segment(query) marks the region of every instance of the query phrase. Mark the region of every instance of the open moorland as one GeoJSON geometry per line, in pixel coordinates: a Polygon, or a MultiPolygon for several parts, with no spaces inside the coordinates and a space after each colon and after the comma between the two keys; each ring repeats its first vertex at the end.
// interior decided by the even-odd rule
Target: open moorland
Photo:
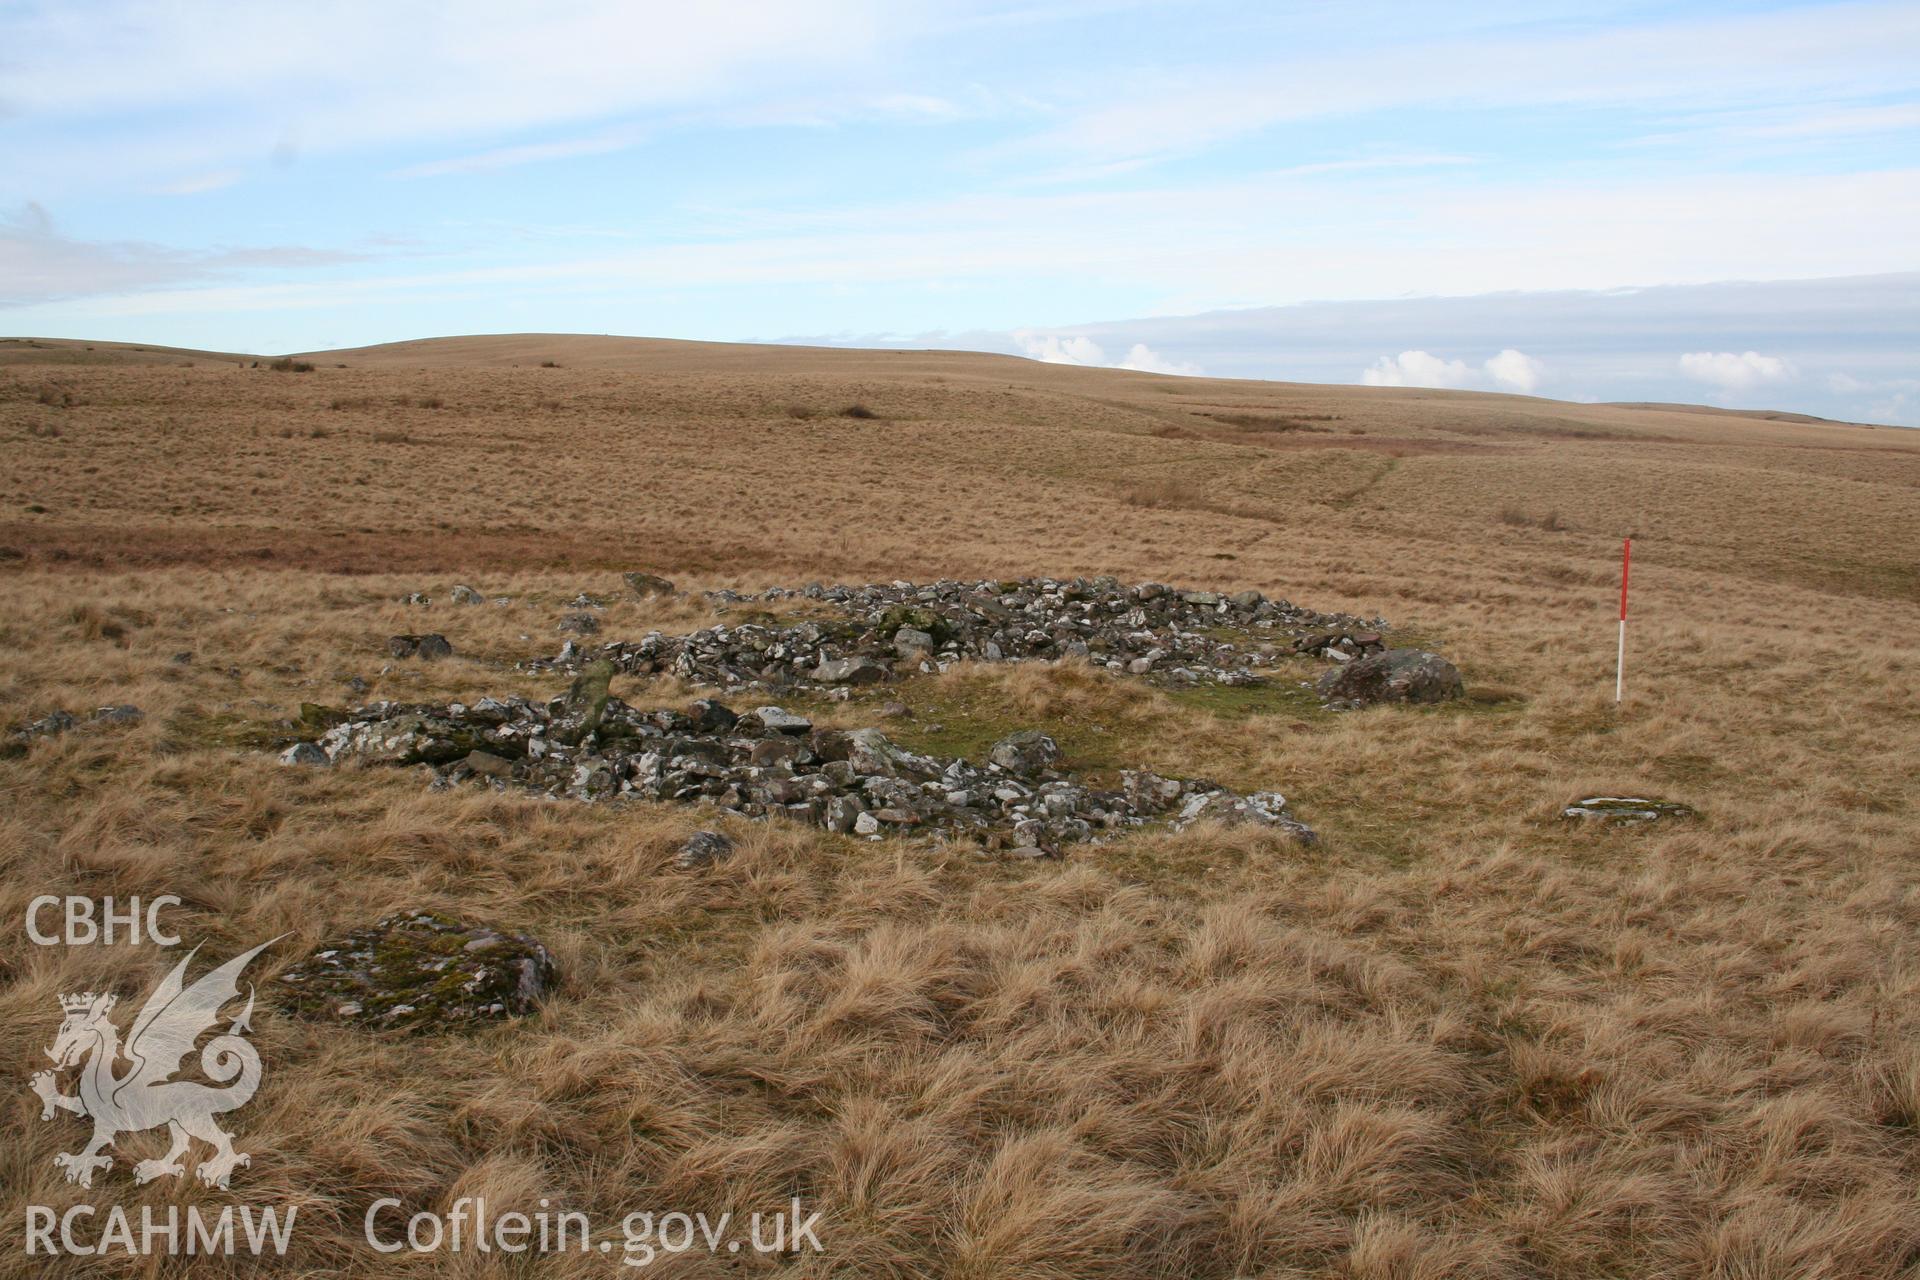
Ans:
{"type": "MultiPolygon", "coordinates": [[[[1000,1277],[1897,1277],[1920,1267],[1920,703],[1920,432],[1688,407],[1584,405],[1498,395],[1172,378],[961,353],[848,351],[517,334],[267,358],[52,340],[0,340],[0,735],[68,711],[67,731],[10,739],[0,762],[0,1074],[15,1083],[0,1160],[0,1215],[78,1203],[298,1206],[289,1275],[524,1275],[530,1258],[370,1251],[361,1220],[376,1199],[443,1214],[463,1196],[529,1213],[544,1200],[612,1225],[635,1210],[749,1214],[801,1201],[820,1213],[821,1252],[661,1255],[657,1273],[1000,1277]],[[278,755],[361,704],[553,698],[580,672],[525,664],[582,646],[809,616],[807,599],[728,603],[709,589],[1098,577],[1264,597],[1387,624],[1387,642],[1451,658],[1468,696],[1432,705],[1330,710],[1308,688],[1335,660],[1280,651],[1260,685],[1169,681],[1063,661],[960,661],[854,690],[715,691],[683,673],[616,670],[611,697],[639,710],[778,704],[831,731],[878,728],[907,751],[974,761],[1018,729],[1050,734],[1072,772],[1102,785],[1133,769],[1280,794],[1317,843],[1281,826],[1149,823],[1042,858],[911,832],[879,838],[647,798],[593,804],[380,765],[286,766],[278,755]],[[168,922],[210,962],[287,934],[256,961],[259,1094],[229,1121],[251,1159],[226,1189],[130,1173],[168,1148],[164,1130],[123,1135],[89,1192],[54,1164],[87,1130],[34,1095],[68,992],[116,992],[131,1009],[180,958],[164,947],[36,947],[19,925],[38,894],[183,899],[168,922]],[[300,1015],[280,979],[330,940],[412,910],[538,939],[552,957],[552,988],[524,1017],[384,1030],[300,1015]],[[1695,812],[1642,825],[1563,820],[1563,806],[1590,795],[1662,796],[1695,812]],[[1627,698],[1612,699],[1621,537],[1635,538],[1627,698]],[[729,836],[732,856],[689,865],[682,849],[702,829],[729,836]],[[444,635],[450,657],[394,656],[392,636],[444,635]],[[632,570],[672,579],[672,594],[630,591],[632,570]]],[[[259,1274],[251,1259],[27,1258],[9,1244],[0,1273],[146,1276],[259,1274]]],[[[620,1253],[545,1257],[541,1275],[615,1275],[620,1253]]]]}

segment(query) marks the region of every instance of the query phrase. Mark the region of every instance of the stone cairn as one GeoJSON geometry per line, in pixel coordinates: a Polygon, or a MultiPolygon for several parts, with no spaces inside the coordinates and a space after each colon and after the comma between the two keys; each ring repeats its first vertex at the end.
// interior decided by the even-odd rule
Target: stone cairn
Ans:
{"type": "Polygon", "coordinates": [[[530,669],[576,671],[601,658],[625,675],[669,674],[715,688],[847,688],[881,683],[899,672],[937,672],[958,661],[1079,660],[1169,684],[1257,684],[1262,678],[1257,669],[1299,652],[1345,660],[1381,650],[1384,622],[1311,611],[1251,590],[1232,594],[1179,590],[1156,582],[1127,587],[1111,576],[1091,579],[913,583],[771,589],[760,593],[710,592],[707,597],[720,607],[815,604],[826,616],[785,622],[771,618],[717,626],[680,636],[651,632],[639,639],[588,646],[569,640],[557,656],[524,664],[530,669]]]}
{"type": "Polygon", "coordinates": [[[640,710],[607,695],[613,665],[602,658],[581,674],[567,693],[544,704],[517,697],[433,705],[380,702],[354,711],[312,743],[297,744],[281,756],[289,765],[353,762],[431,766],[438,786],[469,782],[591,801],[646,800],[705,804],[751,817],[782,816],[853,836],[928,834],[965,839],[1021,857],[1054,856],[1067,844],[1096,841],[1165,817],[1176,830],[1203,819],[1276,828],[1308,842],[1315,837],[1275,792],[1238,795],[1206,780],[1166,778],[1147,771],[1123,771],[1116,789],[1091,788],[1059,768],[1061,750],[1050,736],[1028,729],[995,742],[984,762],[920,755],[905,750],[876,729],[832,730],[770,704],[741,714],[713,699],[698,700],[686,711],[640,710]]]}

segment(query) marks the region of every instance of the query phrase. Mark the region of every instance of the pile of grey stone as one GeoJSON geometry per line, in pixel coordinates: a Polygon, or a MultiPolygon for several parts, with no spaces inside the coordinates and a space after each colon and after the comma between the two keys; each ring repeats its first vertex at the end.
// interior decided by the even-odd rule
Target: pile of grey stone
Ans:
{"type": "Polygon", "coordinates": [[[1055,856],[1067,845],[1116,835],[1161,818],[1177,829],[1202,820],[1277,828],[1309,842],[1315,837],[1274,792],[1239,795],[1206,780],[1166,778],[1148,771],[1123,771],[1116,788],[1093,788],[1062,768],[1060,747],[1047,734],[1025,730],[995,742],[984,761],[922,755],[906,750],[876,729],[834,730],[771,704],[740,713],[713,699],[696,700],[686,711],[636,709],[606,693],[613,666],[603,659],[581,674],[568,693],[545,704],[518,697],[432,705],[381,702],[353,711],[314,742],[297,744],[281,756],[287,764],[333,765],[349,761],[433,767],[437,786],[473,783],[601,802],[628,799],[704,804],[750,817],[781,816],[855,836],[939,834],[1025,857],[1055,856]]]}
{"type": "Polygon", "coordinates": [[[278,1007],[299,1016],[381,1030],[439,1030],[484,1024],[533,1012],[557,983],[556,966],[546,947],[532,938],[429,911],[414,911],[383,918],[375,924],[327,941],[275,980],[278,1007]]]}
{"type": "Polygon", "coordinates": [[[938,671],[957,661],[1080,660],[1165,683],[1258,684],[1259,670],[1301,651],[1346,659],[1379,650],[1384,622],[1316,612],[1251,591],[1226,594],[1145,583],[1128,587],[1111,576],[1091,579],[910,583],[772,589],[754,594],[707,592],[708,599],[725,610],[753,609],[762,616],[677,637],[653,631],[639,639],[588,646],[569,640],[556,657],[527,663],[528,668],[575,671],[603,657],[623,674],[665,674],[717,688],[755,689],[853,687],[880,683],[899,673],[938,671]],[[817,618],[775,620],[766,606],[816,606],[817,618]]]}

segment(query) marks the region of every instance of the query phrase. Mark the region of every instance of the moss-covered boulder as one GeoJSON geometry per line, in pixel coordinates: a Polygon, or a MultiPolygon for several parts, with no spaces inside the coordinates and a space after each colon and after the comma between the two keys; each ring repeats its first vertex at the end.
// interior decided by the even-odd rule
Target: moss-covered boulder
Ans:
{"type": "Polygon", "coordinates": [[[456,1031],[534,1012],[558,980],[552,957],[543,945],[528,937],[461,921],[436,912],[418,911],[391,916],[325,943],[275,981],[277,1003],[295,1016],[374,1029],[424,1032],[456,1031]]]}
{"type": "Polygon", "coordinates": [[[929,636],[933,646],[944,646],[956,638],[957,633],[953,623],[947,618],[931,610],[907,604],[898,604],[887,609],[881,616],[877,629],[882,636],[891,640],[903,629],[917,631],[929,636]]]}
{"type": "Polygon", "coordinates": [[[1435,703],[1461,698],[1465,692],[1460,673],[1451,662],[1433,653],[1412,649],[1393,649],[1361,658],[1325,674],[1316,686],[1321,697],[1331,703],[1350,706],[1366,706],[1381,703],[1435,703]]]}

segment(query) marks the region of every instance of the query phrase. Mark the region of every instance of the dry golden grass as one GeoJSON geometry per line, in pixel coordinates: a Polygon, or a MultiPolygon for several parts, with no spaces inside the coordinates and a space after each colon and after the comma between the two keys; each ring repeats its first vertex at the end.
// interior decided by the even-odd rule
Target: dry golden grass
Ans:
{"type": "MultiPolygon", "coordinates": [[[[482,1192],[502,1211],[548,1199],[612,1223],[633,1209],[752,1213],[799,1196],[823,1212],[827,1255],[779,1264],[787,1273],[891,1276],[1896,1277],[1920,1264],[1920,971],[1915,796],[1920,437],[1884,430],[1482,396],[1180,380],[957,355],[786,351],[534,336],[311,355],[311,374],[238,367],[217,357],[1,345],[0,720],[130,701],[149,713],[137,727],[84,729],[2,762],[0,1072],[17,1084],[0,1172],[10,1222],[30,1204],[296,1203],[295,1273],[522,1275],[497,1256],[375,1258],[360,1240],[360,1213],[378,1195],[433,1209],[482,1192]],[[1450,655],[1490,698],[1456,707],[1329,716],[1296,699],[1174,695],[1071,667],[971,667],[895,689],[919,714],[886,728],[922,745],[965,746],[1018,723],[1048,726],[1091,772],[1137,763],[1283,791],[1324,837],[1315,850],[1240,832],[1151,833],[1035,867],[927,845],[857,842],[780,824],[727,823],[740,854],[699,876],[669,869],[680,840],[712,818],[672,807],[599,808],[424,787],[409,772],[285,770],[250,745],[304,701],[343,702],[351,675],[402,699],[556,689],[510,664],[551,649],[573,593],[619,594],[619,568],[658,570],[693,586],[1096,571],[1265,590],[1315,607],[1381,614],[1450,655]],[[92,986],[139,996],[176,958],[155,948],[34,948],[17,925],[32,895],[182,895],[179,930],[218,957],[288,930],[270,965],[390,910],[424,905],[534,933],[556,951],[564,987],[538,1017],[476,1035],[395,1039],[259,1016],[265,1085],[234,1125],[255,1157],[228,1194],[126,1177],[164,1143],[129,1136],[93,1193],[65,1186],[51,1163],[78,1123],[42,1124],[25,1083],[57,1021],[56,993],[92,986]],[[1569,829],[1553,816],[1575,794],[1643,789],[1698,806],[1698,822],[1652,831],[1569,829]],[[1610,702],[1618,536],[1637,535],[1630,698],[1610,702]],[[459,656],[382,672],[387,634],[444,630],[459,656]],[[444,604],[460,580],[514,606],[444,604]]],[[[28,1260],[10,1253],[13,1274],[254,1275],[250,1261],[28,1260]]],[[[603,635],[705,625],[705,605],[686,599],[614,604],[603,635]]],[[[675,1276],[773,1269],[765,1260],[695,1254],[655,1264],[675,1276]]],[[[675,705],[693,690],[622,681],[628,701],[675,705]]],[[[564,1255],[541,1273],[609,1275],[608,1258],[564,1255]]],[[[825,710],[845,723],[874,722],[867,699],[825,710]]]]}

